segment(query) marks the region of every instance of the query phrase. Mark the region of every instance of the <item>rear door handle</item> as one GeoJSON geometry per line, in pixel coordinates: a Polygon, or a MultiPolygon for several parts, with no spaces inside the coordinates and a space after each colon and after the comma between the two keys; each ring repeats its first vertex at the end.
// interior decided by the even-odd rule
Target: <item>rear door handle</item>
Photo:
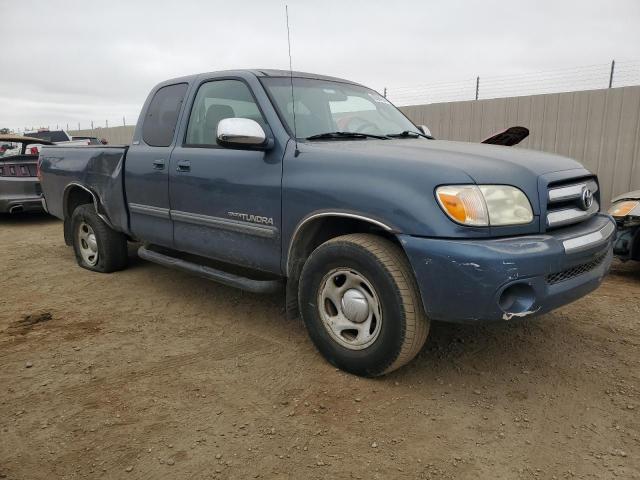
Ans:
{"type": "Polygon", "coordinates": [[[165,162],[164,159],[160,159],[153,161],[153,168],[156,170],[163,170],[165,166],[165,162]]]}
{"type": "Polygon", "coordinates": [[[189,172],[191,169],[191,165],[189,161],[179,161],[177,164],[177,171],[180,172],[189,172]]]}

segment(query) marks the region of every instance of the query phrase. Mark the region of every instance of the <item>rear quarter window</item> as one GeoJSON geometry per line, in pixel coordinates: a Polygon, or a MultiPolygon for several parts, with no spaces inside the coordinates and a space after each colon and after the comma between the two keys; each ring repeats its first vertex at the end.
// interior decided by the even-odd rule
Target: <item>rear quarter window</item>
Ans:
{"type": "Polygon", "coordinates": [[[144,142],[151,146],[165,147],[170,145],[173,139],[179,114],[187,88],[187,83],[181,83],[160,88],[155,94],[147,110],[144,121],[142,134],[144,142]]]}

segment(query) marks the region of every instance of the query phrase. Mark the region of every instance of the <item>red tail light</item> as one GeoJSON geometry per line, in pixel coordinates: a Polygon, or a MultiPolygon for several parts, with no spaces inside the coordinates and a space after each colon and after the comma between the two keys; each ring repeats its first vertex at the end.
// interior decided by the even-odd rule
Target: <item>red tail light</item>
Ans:
{"type": "Polygon", "coordinates": [[[39,153],[38,148],[36,147],[30,147],[30,154],[33,155],[38,155],[39,153]]]}

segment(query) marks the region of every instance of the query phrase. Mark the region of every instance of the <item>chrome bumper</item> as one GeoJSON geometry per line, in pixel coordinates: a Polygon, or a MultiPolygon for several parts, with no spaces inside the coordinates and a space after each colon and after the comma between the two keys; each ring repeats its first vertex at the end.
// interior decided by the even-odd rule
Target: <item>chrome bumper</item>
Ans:
{"type": "Polygon", "coordinates": [[[565,251],[565,253],[573,253],[593,248],[601,244],[607,243],[616,230],[615,225],[613,221],[606,224],[605,226],[594,232],[587,234],[564,240],[562,243],[565,251]]]}

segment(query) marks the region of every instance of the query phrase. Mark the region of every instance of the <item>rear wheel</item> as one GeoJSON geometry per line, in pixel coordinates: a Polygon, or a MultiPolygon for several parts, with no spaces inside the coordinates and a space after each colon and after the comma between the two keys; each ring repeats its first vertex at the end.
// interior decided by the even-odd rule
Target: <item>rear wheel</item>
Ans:
{"type": "Polygon", "coordinates": [[[126,267],[128,258],[127,253],[127,241],[124,235],[111,229],[96,213],[93,205],[84,204],[77,207],[71,217],[73,246],[77,262],[82,267],[94,271],[105,273],[121,270],[126,267]]]}
{"type": "Polygon", "coordinates": [[[301,275],[299,295],[301,312],[311,338],[322,354],[333,364],[342,369],[358,375],[369,376],[382,375],[401,367],[415,357],[424,344],[429,328],[429,322],[424,312],[419,293],[410,265],[400,247],[383,238],[367,234],[353,234],[332,239],[316,249],[306,262],[301,275]]]}

